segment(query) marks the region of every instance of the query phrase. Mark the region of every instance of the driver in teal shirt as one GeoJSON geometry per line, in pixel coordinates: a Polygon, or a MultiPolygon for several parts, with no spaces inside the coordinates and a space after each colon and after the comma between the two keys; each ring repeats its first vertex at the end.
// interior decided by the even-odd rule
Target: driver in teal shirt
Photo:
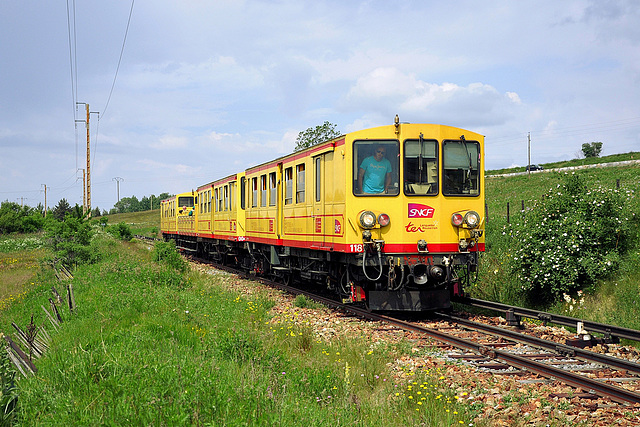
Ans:
{"type": "Polygon", "coordinates": [[[392,169],[390,161],[385,158],[386,150],[385,146],[377,146],[374,155],[368,157],[363,160],[359,168],[358,175],[358,189],[359,193],[372,194],[387,193],[391,182],[391,175],[392,169]]]}

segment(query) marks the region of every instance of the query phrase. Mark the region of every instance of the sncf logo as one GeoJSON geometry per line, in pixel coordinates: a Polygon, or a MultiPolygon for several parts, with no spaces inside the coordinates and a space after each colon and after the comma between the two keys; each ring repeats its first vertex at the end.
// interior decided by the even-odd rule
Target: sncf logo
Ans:
{"type": "Polygon", "coordinates": [[[434,214],[435,209],[429,206],[421,204],[413,203],[408,203],[408,218],[432,218],[434,214]]]}

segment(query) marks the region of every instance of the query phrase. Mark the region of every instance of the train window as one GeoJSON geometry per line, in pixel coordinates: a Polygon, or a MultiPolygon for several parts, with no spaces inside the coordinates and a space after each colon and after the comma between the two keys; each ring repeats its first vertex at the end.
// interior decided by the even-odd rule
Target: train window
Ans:
{"type": "Polygon", "coordinates": [[[210,213],[211,211],[211,190],[208,190],[207,195],[207,212],[210,213]]]}
{"type": "Polygon", "coordinates": [[[399,195],[399,144],[397,140],[364,140],[354,142],[353,151],[353,192],[357,195],[399,195]]]}
{"type": "Polygon", "coordinates": [[[246,179],[245,177],[241,177],[240,190],[240,207],[243,211],[244,210],[246,205],[246,198],[245,200],[246,194],[246,179]]]}
{"type": "Polygon", "coordinates": [[[296,166],[296,176],[297,180],[296,185],[296,203],[304,203],[305,199],[305,164],[300,164],[296,166]]]}
{"type": "Polygon", "coordinates": [[[224,188],[224,211],[228,211],[229,209],[229,189],[228,185],[225,185],[224,188]]]}
{"type": "Polygon", "coordinates": [[[216,212],[218,212],[218,205],[219,193],[219,189],[216,188],[215,191],[215,196],[214,207],[216,212]]]}
{"type": "Polygon", "coordinates": [[[253,177],[251,183],[252,181],[252,207],[257,207],[258,205],[258,181],[257,177],[253,177]]]}
{"type": "Polygon", "coordinates": [[[271,206],[275,206],[276,204],[277,193],[276,188],[276,174],[275,172],[271,172],[270,174],[269,172],[269,205],[271,206]]]}
{"type": "Polygon", "coordinates": [[[321,190],[322,184],[321,177],[322,179],[321,173],[321,169],[322,161],[321,157],[316,157],[315,162],[315,198],[316,202],[322,201],[321,200],[321,190]]]}
{"type": "Polygon", "coordinates": [[[182,207],[194,207],[194,197],[192,196],[182,196],[184,197],[179,197],[178,201],[178,205],[182,207]]]}
{"type": "Polygon", "coordinates": [[[260,180],[261,178],[261,206],[267,206],[267,178],[266,173],[265,175],[261,175],[260,180]]]}
{"type": "Polygon", "coordinates": [[[235,199],[235,191],[236,183],[235,181],[229,183],[229,208],[232,212],[236,210],[235,199]]]}
{"type": "Polygon", "coordinates": [[[444,141],[443,146],[443,195],[466,196],[475,196],[479,195],[480,170],[480,147],[478,142],[472,141],[466,141],[463,136],[460,140],[448,141],[444,141]]]}
{"type": "Polygon", "coordinates": [[[285,169],[285,204],[292,204],[293,202],[293,171],[291,167],[285,169]]]}
{"type": "Polygon", "coordinates": [[[408,195],[436,195],[438,192],[438,143],[434,140],[426,140],[421,137],[419,140],[405,140],[404,145],[404,192],[408,195]]]}

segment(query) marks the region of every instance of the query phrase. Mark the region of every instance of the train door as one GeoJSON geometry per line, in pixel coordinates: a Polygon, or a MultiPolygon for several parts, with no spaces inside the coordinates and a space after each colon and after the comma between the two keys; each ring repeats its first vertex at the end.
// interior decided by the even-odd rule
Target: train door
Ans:
{"type": "Polygon", "coordinates": [[[333,152],[327,152],[313,158],[313,169],[314,179],[313,202],[314,246],[328,249],[333,247],[334,224],[334,220],[331,201],[333,190],[334,177],[333,176],[333,152]]]}
{"type": "Polygon", "coordinates": [[[283,197],[284,192],[283,189],[284,176],[283,175],[283,163],[277,163],[277,171],[275,174],[275,184],[274,195],[270,196],[275,202],[276,208],[276,229],[277,239],[282,239],[283,235],[284,220],[283,197]]]}
{"type": "Polygon", "coordinates": [[[324,159],[322,154],[313,158],[314,187],[313,196],[313,247],[325,247],[325,242],[324,224],[325,222],[325,205],[324,190],[325,186],[324,179],[324,159]]]}

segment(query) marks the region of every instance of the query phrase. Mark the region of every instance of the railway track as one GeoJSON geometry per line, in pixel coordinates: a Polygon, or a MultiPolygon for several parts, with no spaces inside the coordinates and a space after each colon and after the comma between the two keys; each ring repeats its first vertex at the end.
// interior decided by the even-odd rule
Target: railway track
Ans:
{"type": "Polygon", "coordinates": [[[447,357],[465,362],[499,375],[530,375],[529,381],[541,381],[538,376],[550,381],[559,381],[578,390],[573,396],[584,399],[606,398],[623,405],[640,405],[640,363],[606,355],[514,331],[512,327],[503,328],[472,321],[445,313],[437,313],[437,318],[426,326],[424,322],[409,321],[379,313],[374,313],[356,306],[343,304],[333,299],[321,296],[315,293],[244,273],[232,268],[198,260],[198,262],[208,264],[235,274],[296,295],[303,295],[316,301],[354,316],[364,319],[383,322],[423,338],[428,337],[440,348],[447,351],[447,357]]]}

